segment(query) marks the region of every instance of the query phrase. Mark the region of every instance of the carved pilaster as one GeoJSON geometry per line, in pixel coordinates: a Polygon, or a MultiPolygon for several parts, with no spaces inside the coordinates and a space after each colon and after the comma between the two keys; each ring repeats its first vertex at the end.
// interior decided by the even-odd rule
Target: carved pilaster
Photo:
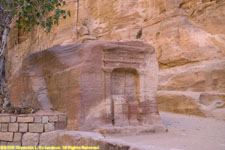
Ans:
{"type": "Polygon", "coordinates": [[[112,123],[113,118],[112,113],[112,105],[111,90],[111,73],[113,69],[111,68],[104,68],[106,67],[103,68],[104,74],[104,93],[105,109],[104,107],[105,112],[104,116],[106,123],[112,123]]]}

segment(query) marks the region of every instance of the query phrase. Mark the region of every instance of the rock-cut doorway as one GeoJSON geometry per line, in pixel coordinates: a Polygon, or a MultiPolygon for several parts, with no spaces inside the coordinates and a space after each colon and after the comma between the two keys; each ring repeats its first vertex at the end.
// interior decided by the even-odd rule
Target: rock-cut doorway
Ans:
{"type": "Polygon", "coordinates": [[[111,91],[112,103],[112,117],[113,115],[112,123],[115,125],[137,124],[138,122],[138,114],[138,107],[139,87],[139,76],[136,70],[134,69],[125,69],[119,68],[121,69],[115,69],[112,73],[111,79],[112,83],[111,87],[112,87],[111,91]]]}

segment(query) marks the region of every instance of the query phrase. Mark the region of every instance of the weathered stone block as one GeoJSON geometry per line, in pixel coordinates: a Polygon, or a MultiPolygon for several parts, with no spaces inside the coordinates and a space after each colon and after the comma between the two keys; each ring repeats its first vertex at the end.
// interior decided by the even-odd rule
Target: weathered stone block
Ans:
{"type": "Polygon", "coordinates": [[[42,146],[51,146],[55,145],[53,146],[57,145],[57,139],[60,133],[61,133],[65,132],[61,130],[56,130],[58,131],[46,132],[41,134],[40,136],[40,140],[39,145],[42,146]]]}
{"type": "Polygon", "coordinates": [[[29,132],[31,132],[36,133],[34,132],[40,133],[44,131],[44,128],[42,123],[31,123],[33,124],[29,124],[29,132]]]}
{"type": "Polygon", "coordinates": [[[43,131],[47,132],[54,131],[55,128],[54,123],[48,123],[43,126],[45,126],[45,130],[43,131]]]}
{"type": "Polygon", "coordinates": [[[65,115],[59,115],[59,122],[66,122],[67,120],[67,116],[65,115]]]}
{"type": "Polygon", "coordinates": [[[48,116],[43,116],[42,119],[42,123],[48,123],[48,119],[49,121],[48,116]]]}
{"type": "Polygon", "coordinates": [[[15,116],[11,116],[10,118],[10,122],[16,122],[17,117],[15,116]]]}
{"type": "Polygon", "coordinates": [[[117,114],[122,114],[123,112],[123,105],[119,104],[118,104],[114,106],[114,112],[117,114]]]}
{"type": "Polygon", "coordinates": [[[66,129],[67,125],[67,123],[65,122],[56,122],[55,125],[55,129],[57,130],[61,130],[66,129]]]}
{"type": "MultiPolygon", "coordinates": [[[[21,142],[8,142],[8,146],[21,146],[21,142]]],[[[18,150],[18,148],[14,148],[14,150],[18,150]]]]}
{"type": "Polygon", "coordinates": [[[9,123],[9,131],[12,132],[17,132],[18,130],[18,123],[9,123]]]}
{"type": "Polygon", "coordinates": [[[37,123],[41,123],[42,122],[42,118],[40,117],[35,117],[34,122],[37,123]]]}
{"type": "Polygon", "coordinates": [[[8,142],[1,141],[0,144],[2,146],[7,146],[8,144],[8,142]]]}
{"type": "Polygon", "coordinates": [[[10,117],[8,116],[0,116],[0,122],[7,123],[5,122],[10,122],[10,117]]]}
{"type": "Polygon", "coordinates": [[[3,123],[1,126],[1,131],[3,132],[7,132],[8,130],[8,124],[3,123]]]}
{"type": "Polygon", "coordinates": [[[26,123],[20,123],[19,126],[19,132],[27,132],[28,130],[28,124],[26,123]]]}
{"type": "Polygon", "coordinates": [[[0,141],[13,141],[13,132],[0,132],[0,141]]]}
{"type": "Polygon", "coordinates": [[[25,133],[22,138],[22,146],[37,146],[39,141],[39,136],[41,136],[37,133],[25,133]]]}
{"type": "Polygon", "coordinates": [[[14,136],[13,141],[17,142],[21,141],[22,137],[22,133],[14,133],[14,136]]]}
{"type": "Polygon", "coordinates": [[[17,118],[17,122],[21,123],[19,122],[24,123],[30,123],[34,121],[34,118],[32,117],[19,117],[17,118]]]}
{"type": "Polygon", "coordinates": [[[58,122],[58,116],[49,116],[49,119],[48,117],[49,122],[58,122]]]}

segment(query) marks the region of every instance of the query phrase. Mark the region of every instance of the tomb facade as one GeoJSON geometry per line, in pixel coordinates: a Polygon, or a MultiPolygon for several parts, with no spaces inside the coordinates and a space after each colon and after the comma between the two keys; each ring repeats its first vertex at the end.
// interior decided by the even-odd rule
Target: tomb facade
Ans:
{"type": "Polygon", "coordinates": [[[139,126],[153,125],[161,123],[156,101],[156,95],[158,80],[158,65],[154,48],[152,46],[141,41],[92,41],[92,42],[81,44],[73,44],[65,46],[59,46],[51,48],[45,50],[31,55],[25,59],[21,68],[12,78],[9,83],[11,94],[11,100],[14,105],[22,105],[35,107],[47,111],[57,111],[68,114],[68,128],[87,131],[92,130],[98,130],[116,127],[139,126]]]}

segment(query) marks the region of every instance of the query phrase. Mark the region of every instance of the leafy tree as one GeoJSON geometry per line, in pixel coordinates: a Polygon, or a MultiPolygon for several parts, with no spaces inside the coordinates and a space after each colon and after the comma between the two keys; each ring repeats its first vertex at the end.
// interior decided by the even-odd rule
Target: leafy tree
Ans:
{"type": "Polygon", "coordinates": [[[43,27],[46,32],[50,32],[52,28],[52,26],[59,23],[59,17],[63,17],[65,20],[67,16],[70,16],[70,11],[67,11],[60,8],[67,3],[63,0],[0,0],[0,74],[1,92],[2,104],[4,108],[11,105],[10,103],[9,96],[9,92],[5,78],[5,58],[7,39],[8,34],[10,29],[10,25],[12,21],[12,19],[16,19],[16,21],[18,29],[25,31],[23,32],[28,32],[32,30],[33,26],[39,26],[43,27]]]}

